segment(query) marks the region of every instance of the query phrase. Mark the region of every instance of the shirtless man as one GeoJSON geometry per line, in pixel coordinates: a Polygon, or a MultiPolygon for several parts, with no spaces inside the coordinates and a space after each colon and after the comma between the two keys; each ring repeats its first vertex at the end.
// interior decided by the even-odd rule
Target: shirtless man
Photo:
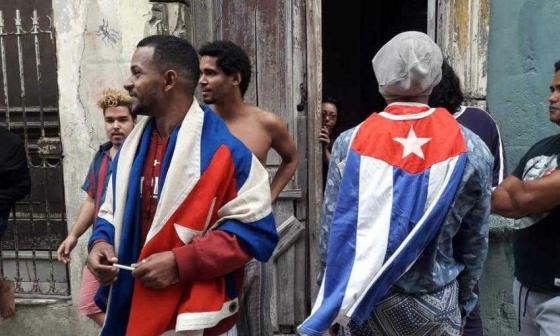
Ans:
{"type": "Polygon", "coordinates": [[[288,183],[296,171],[298,160],[295,144],[289,133],[284,121],[277,115],[244,102],[243,98],[248,87],[251,74],[251,66],[248,56],[240,47],[229,41],[215,41],[204,46],[199,50],[201,74],[199,82],[204,103],[213,105],[213,109],[224,119],[230,131],[244,143],[257,157],[265,165],[268,151],[272,148],[280,155],[282,161],[271,183],[272,202],[276,200],[279,194],[288,183]]]}
{"type": "MultiPolygon", "coordinates": [[[[271,183],[271,191],[272,201],[275,201],[294,174],[298,164],[297,151],[294,143],[283,120],[279,116],[244,102],[243,98],[249,84],[251,73],[250,61],[247,55],[240,47],[229,41],[215,41],[204,46],[199,50],[201,75],[199,82],[204,103],[213,105],[213,110],[222,117],[230,131],[246,145],[265,166],[268,152],[272,147],[280,156],[282,161],[271,183]]],[[[242,311],[239,328],[240,335],[247,335],[256,336],[272,334],[268,310],[269,306],[269,295],[265,281],[264,270],[261,264],[253,261],[246,266],[243,301],[241,307],[242,311]]]]}

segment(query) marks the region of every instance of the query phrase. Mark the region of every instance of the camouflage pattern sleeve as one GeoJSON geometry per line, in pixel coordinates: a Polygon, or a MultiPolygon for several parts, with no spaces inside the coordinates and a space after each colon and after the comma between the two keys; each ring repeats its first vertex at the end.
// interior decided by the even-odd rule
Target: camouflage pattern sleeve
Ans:
{"type": "Polygon", "coordinates": [[[320,255],[321,259],[320,272],[317,281],[321,282],[326,264],[326,260],[330,227],[337,200],[344,164],[354,129],[351,129],[344,132],[335,140],[331,154],[325,188],[321,215],[320,238],[320,255]]]}
{"type": "MultiPolygon", "coordinates": [[[[488,237],[493,165],[492,157],[488,149],[478,137],[471,137],[469,133],[466,137],[469,149],[468,159],[475,171],[471,176],[465,187],[464,193],[472,197],[478,196],[470,209],[464,209],[465,213],[458,232],[454,239],[455,250],[454,255],[458,262],[464,265],[464,268],[457,278],[459,285],[459,302],[461,310],[466,316],[474,309],[477,301],[477,296],[473,291],[481,276],[488,249],[488,237]]],[[[470,204],[466,201],[465,205],[470,204]]]]}

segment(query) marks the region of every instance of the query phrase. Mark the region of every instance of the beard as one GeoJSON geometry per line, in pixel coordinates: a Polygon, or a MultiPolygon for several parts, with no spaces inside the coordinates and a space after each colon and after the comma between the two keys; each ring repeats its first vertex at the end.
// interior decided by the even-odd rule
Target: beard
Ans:
{"type": "Polygon", "coordinates": [[[132,108],[132,112],[133,116],[139,116],[137,115],[147,116],[151,116],[152,114],[151,112],[154,105],[153,101],[147,102],[142,102],[137,99],[139,98],[136,98],[133,104],[132,108]]]}
{"type": "Polygon", "coordinates": [[[144,116],[148,116],[150,115],[148,111],[150,110],[145,106],[141,105],[136,105],[138,106],[133,107],[132,112],[133,116],[144,115],[144,116]]]}
{"type": "Polygon", "coordinates": [[[152,111],[155,105],[157,107],[158,95],[158,91],[154,88],[150,88],[140,93],[135,91],[131,92],[132,100],[133,98],[131,110],[134,117],[139,115],[146,116],[152,116],[152,111]]]}
{"type": "Polygon", "coordinates": [[[202,101],[206,104],[208,105],[215,104],[217,100],[212,96],[203,97],[205,96],[201,94],[202,101]]]}

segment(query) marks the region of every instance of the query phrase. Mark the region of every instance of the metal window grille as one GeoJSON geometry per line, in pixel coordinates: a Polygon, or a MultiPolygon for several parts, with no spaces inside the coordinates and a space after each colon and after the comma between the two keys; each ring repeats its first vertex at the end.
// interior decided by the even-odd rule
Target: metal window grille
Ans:
{"type": "Polygon", "coordinates": [[[0,276],[16,281],[16,296],[38,298],[68,297],[70,293],[68,268],[56,260],[56,248],[66,235],[66,226],[58,101],[54,31],[50,17],[51,1],[17,1],[0,3],[0,125],[21,136],[25,144],[32,185],[31,195],[16,204],[10,216],[8,227],[0,242],[0,276]]]}

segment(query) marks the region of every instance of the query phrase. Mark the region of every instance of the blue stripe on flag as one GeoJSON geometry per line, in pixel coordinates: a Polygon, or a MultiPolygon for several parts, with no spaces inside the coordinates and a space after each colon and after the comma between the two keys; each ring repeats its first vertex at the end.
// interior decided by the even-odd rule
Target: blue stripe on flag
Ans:
{"type": "Polygon", "coordinates": [[[393,167],[393,199],[390,225],[387,249],[385,260],[394,253],[400,244],[408,235],[422,216],[424,212],[428,190],[430,170],[415,174],[411,174],[399,168],[393,167]]]}
{"type": "Polygon", "coordinates": [[[262,262],[266,262],[272,254],[278,242],[278,236],[276,230],[274,215],[271,213],[261,219],[251,223],[243,223],[237,220],[231,219],[227,219],[218,226],[217,230],[221,230],[235,235],[246,249],[249,254],[256,259],[262,262]]]}
{"type": "MultiPolygon", "coordinates": [[[[146,126],[143,132],[137,152],[131,168],[130,177],[127,186],[128,190],[122,227],[118,257],[120,263],[127,265],[137,262],[142,246],[140,246],[140,209],[141,205],[140,192],[140,178],[142,174],[143,166],[150,144],[150,140],[154,124],[152,119],[146,126]]],[[[100,334],[101,336],[118,335],[125,335],[127,327],[133,292],[134,280],[130,272],[120,272],[116,280],[112,285],[105,322],[100,334]]]]}
{"type": "MultiPolygon", "coordinates": [[[[352,270],[356,251],[356,232],[359,201],[359,174],[343,174],[340,189],[344,191],[339,194],[329,237],[329,246],[327,254],[327,267],[325,271],[323,299],[320,306],[299,328],[300,333],[313,336],[322,336],[324,331],[328,329],[338,314],[340,310],[352,270]]],[[[348,154],[345,171],[354,172],[359,172],[361,159],[358,153],[351,149],[348,154]]]]}
{"type": "Polygon", "coordinates": [[[358,324],[362,323],[369,317],[379,301],[385,296],[390,288],[415,260],[422,252],[427,245],[435,238],[441,227],[449,211],[454,200],[461,181],[466,161],[466,154],[461,154],[458,159],[451,177],[442,194],[431,211],[427,216],[423,224],[396,258],[392,261],[363,298],[351,317],[352,320],[358,324]]]}
{"type": "Polygon", "coordinates": [[[95,231],[93,231],[88,242],[88,252],[90,252],[94,242],[99,240],[108,242],[110,244],[114,244],[115,230],[114,225],[103,218],[97,217],[95,221],[95,231]]]}

